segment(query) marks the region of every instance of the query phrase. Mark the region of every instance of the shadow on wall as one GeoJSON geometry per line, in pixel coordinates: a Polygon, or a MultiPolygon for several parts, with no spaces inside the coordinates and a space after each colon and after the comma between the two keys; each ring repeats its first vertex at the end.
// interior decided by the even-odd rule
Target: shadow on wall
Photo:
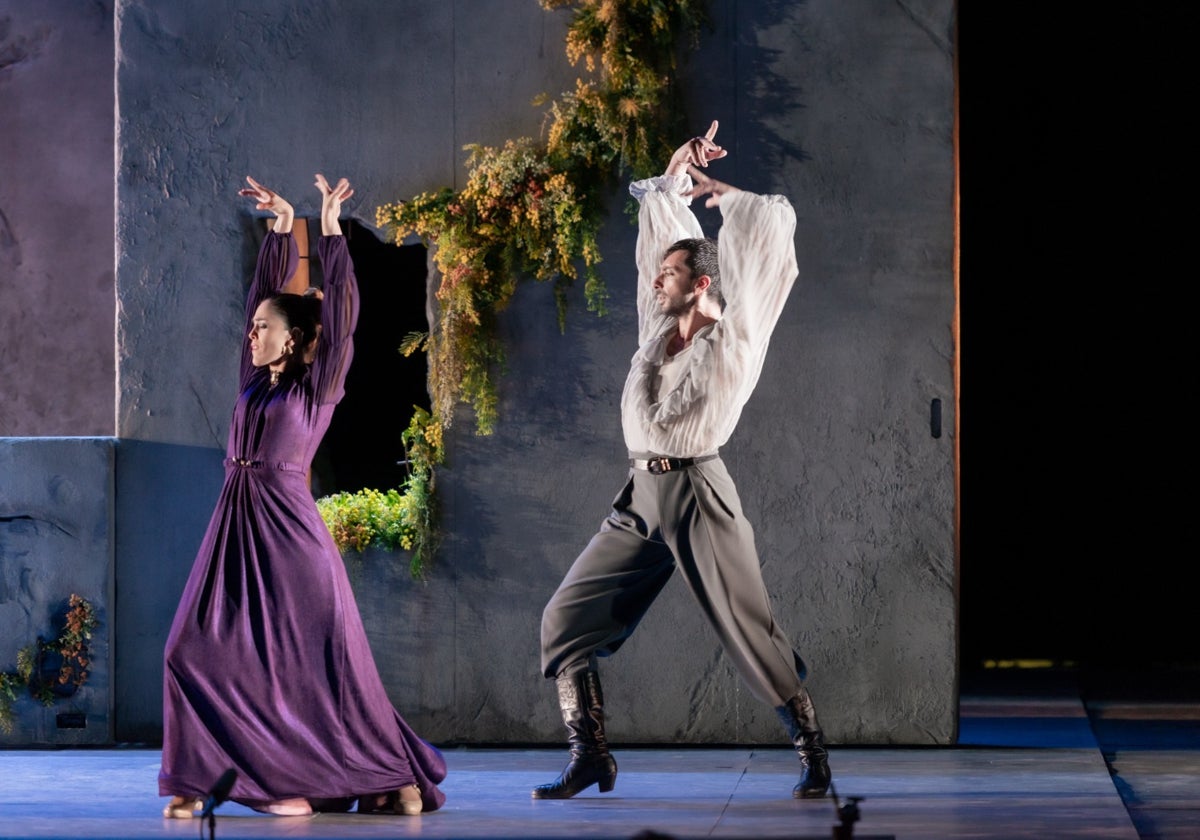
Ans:
{"type": "Polygon", "coordinates": [[[738,22],[738,60],[749,62],[750,89],[742,93],[751,104],[739,110],[739,117],[743,114],[754,115],[747,125],[738,127],[751,144],[740,152],[762,177],[772,177],[786,168],[786,164],[808,161],[811,157],[794,138],[780,134],[775,127],[795,124],[797,113],[804,109],[803,88],[787,70],[787,49],[800,39],[795,30],[801,27],[806,1],[769,0],[750,5],[750,19],[738,22]],[[776,41],[775,32],[782,33],[777,46],[772,46],[776,41]]]}
{"type": "MultiPolygon", "coordinates": [[[[766,0],[736,7],[737,20],[713,19],[713,30],[703,33],[699,50],[689,56],[680,73],[681,91],[696,91],[687,104],[689,130],[705,129],[714,115],[726,114],[716,139],[730,148],[732,168],[714,177],[737,180],[737,186],[757,191],[776,192],[780,188],[773,183],[794,164],[812,159],[793,135],[780,131],[797,124],[799,112],[804,111],[804,88],[786,61],[802,38],[799,28],[804,25],[806,0],[791,3],[784,0],[766,0]],[[732,54],[723,46],[709,48],[705,40],[723,41],[735,37],[737,48],[732,54]],[[713,56],[732,55],[738,66],[721,67],[710,64],[713,56]],[[746,87],[734,87],[740,80],[750,80],[746,87]]],[[[715,231],[720,225],[719,211],[708,209],[698,203],[692,207],[706,232],[715,231]]]]}

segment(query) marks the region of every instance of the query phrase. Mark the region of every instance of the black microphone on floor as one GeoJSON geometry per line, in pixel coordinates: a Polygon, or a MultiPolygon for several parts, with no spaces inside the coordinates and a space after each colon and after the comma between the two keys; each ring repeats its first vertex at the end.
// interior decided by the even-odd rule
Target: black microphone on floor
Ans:
{"type": "Polygon", "coordinates": [[[227,800],[238,777],[236,769],[230,768],[223,773],[206,797],[201,811],[197,816],[201,819],[211,816],[214,809],[227,800]]]}

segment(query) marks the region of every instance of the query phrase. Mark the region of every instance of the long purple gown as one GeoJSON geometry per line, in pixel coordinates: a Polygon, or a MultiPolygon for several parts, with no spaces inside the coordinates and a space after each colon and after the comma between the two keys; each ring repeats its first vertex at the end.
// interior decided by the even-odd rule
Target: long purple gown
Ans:
{"type": "MultiPolygon", "coordinates": [[[[159,794],[204,797],[229,767],[238,771],[231,799],[248,803],[292,798],[345,799],[392,791],[414,782],[420,786],[424,811],[436,810],[446,799],[437,786],[447,774],[443,755],[413,732],[390,702],[379,676],[341,557],[315,505],[305,476],[339,399],[353,354],[352,337],[359,305],[355,274],[343,236],[330,236],[317,241],[324,274],[321,339],[311,366],[271,387],[268,368],[254,368],[246,341],[240,365],[240,392],[229,431],[224,484],[183,593],[166,644],[164,662],[164,736],[159,794]]],[[[286,284],[299,263],[292,235],[269,232],[262,245],[247,302],[247,326],[259,302],[286,284]]]]}

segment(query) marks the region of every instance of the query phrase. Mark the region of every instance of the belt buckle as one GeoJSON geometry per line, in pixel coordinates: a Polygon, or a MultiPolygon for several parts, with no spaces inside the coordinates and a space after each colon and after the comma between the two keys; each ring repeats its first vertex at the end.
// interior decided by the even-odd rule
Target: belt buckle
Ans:
{"type": "Polygon", "coordinates": [[[666,457],[659,457],[657,458],[649,459],[647,463],[647,469],[651,474],[658,475],[671,471],[670,459],[666,457]]]}

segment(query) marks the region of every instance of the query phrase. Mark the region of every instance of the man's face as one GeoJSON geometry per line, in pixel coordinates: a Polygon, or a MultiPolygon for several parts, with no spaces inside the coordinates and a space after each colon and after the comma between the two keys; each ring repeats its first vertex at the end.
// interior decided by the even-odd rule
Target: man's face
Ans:
{"type": "Polygon", "coordinates": [[[696,306],[700,293],[695,290],[695,283],[686,262],[687,252],[683,250],[677,250],[667,255],[660,265],[660,270],[653,283],[659,306],[665,315],[679,317],[696,306]]]}

